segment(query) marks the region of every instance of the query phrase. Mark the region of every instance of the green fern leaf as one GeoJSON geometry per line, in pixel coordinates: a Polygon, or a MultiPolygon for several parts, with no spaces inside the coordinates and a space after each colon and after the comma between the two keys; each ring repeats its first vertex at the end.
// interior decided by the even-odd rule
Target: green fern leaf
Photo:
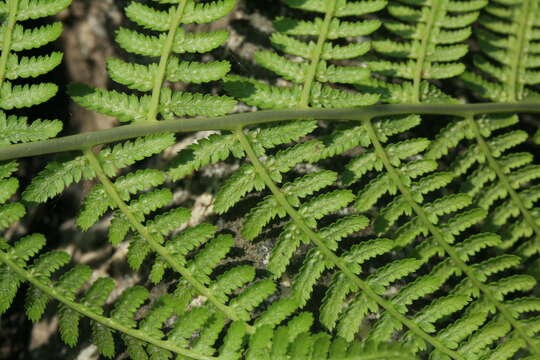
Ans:
{"type": "MultiPolygon", "coordinates": [[[[214,81],[221,79],[230,71],[230,64],[224,61],[220,61],[203,64],[195,62],[183,62],[174,57],[168,64],[166,75],[167,80],[173,82],[181,82],[202,83],[214,81]]],[[[125,85],[131,89],[142,91],[148,91],[152,90],[153,82],[158,70],[157,64],[143,65],[128,63],[119,59],[111,58],[107,62],[108,71],[112,79],[116,82],[125,85]]]]}
{"type": "Polygon", "coordinates": [[[225,96],[218,97],[217,96],[179,92],[169,93],[165,90],[162,94],[161,105],[160,111],[165,119],[172,119],[174,114],[179,117],[202,115],[200,116],[217,116],[226,114],[232,111],[236,105],[236,101],[229,97],[225,96]]]}
{"type": "MultiPolygon", "coordinates": [[[[22,26],[18,24],[14,28],[12,36],[12,50],[17,52],[41,47],[59,38],[62,31],[62,25],[59,21],[51,24],[31,29],[26,29],[22,26]]],[[[0,36],[4,37],[4,26],[0,30],[0,36]]]]}
{"type": "MultiPolygon", "coordinates": [[[[281,218],[287,215],[279,205],[275,196],[269,196],[262,201],[247,214],[242,231],[242,235],[249,240],[253,239],[259,235],[263,229],[273,218],[277,217],[281,218]]],[[[292,183],[285,184],[283,187],[284,194],[288,196],[290,202],[297,205],[300,199],[310,195],[334,183],[337,178],[337,174],[330,171],[324,171],[317,173],[309,174],[302,178],[297,179],[292,183]]]]}
{"type": "Polygon", "coordinates": [[[36,19],[49,16],[54,15],[58,13],[66,8],[71,4],[71,0],[23,0],[18,2],[17,17],[17,21],[22,21],[30,19],[36,19]]]}
{"type": "Polygon", "coordinates": [[[26,211],[23,205],[19,203],[8,203],[10,204],[0,205],[0,230],[3,230],[7,228],[15,222],[22,218],[26,213],[26,211]]]}
{"type": "Polygon", "coordinates": [[[79,157],[61,164],[56,162],[50,163],[47,166],[39,175],[34,178],[31,184],[27,187],[23,193],[23,198],[28,201],[42,202],[61,193],[65,188],[74,182],[78,182],[82,179],[89,179],[95,176],[94,172],[84,157],[79,157]]]}
{"type": "MultiPolygon", "coordinates": [[[[539,230],[540,168],[535,164],[528,129],[536,130],[533,117],[524,126],[516,114],[537,98],[539,38],[538,0],[513,1],[349,0],[283,0],[290,9],[275,21],[271,42],[277,52],[261,51],[254,56],[255,62],[278,76],[269,82],[229,74],[230,63],[198,55],[218,48],[228,39],[226,30],[192,34],[190,25],[210,22],[230,14],[237,1],[154,0],[128,2],[125,15],[139,28],[117,30],[117,44],[134,56],[127,61],[108,59],[109,74],[123,89],[107,90],[71,85],[71,96],[83,106],[131,123],[105,132],[119,143],[97,150],[80,147],[85,153],[47,164],[21,195],[25,201],[45,202],[80,180],[100,180],[89,191],[76,222],[85,231],[101,220],[113,245],[127,241],[126,263],[156,284],[135,284],[109,298],[115,282],[105,277],[85,286],[94,276],[86,265],[57,271],[71,260],[65,252],[48,252],[30,262],[46,244],[43,235],[32,235],[12,241],[24,228],[13,224],[25,215],[24,205],[9,200],[18,198],[17,163],[0,163],[0,230],[8,229],[0,243],[0,314],[9,308],[22,282],[29,282],[25,306],[29,319],[39,321],[51,299],[59,302],[59,329],[62,340],[73,348],[80,339],[79,324],[88,316],[93,340],[102,357],[114,357],[118,349],[134,359],[311,359],[333,360],[427,358],[440,360],[531,359],[539,355],[540,303],[532,295],[537,284],[534,255],[540,252],[539,230]],[[174,134],[157,134],[123,142],[123,136],[134,131],[195,124],[198,116],[211,117],[201,128],[225,128],[181,149],[170,164],[146,160],[169,149],[177,140],[174,134]],[[209,209],[221,216],[193,216],[184,206],[193,201],[192,175],[221,184],[209,209]],[[278,112],[221,116],[243,108],[231,97],[191,92],[189,84],[177,92],[176,82],[201,84],[225,79],[225,90],[246,104],[278,112]],[[476,95],[514,104],[472,105],[453,78],[460,76],[476,95]],[[227,175],[199,170],[226,161],[227,175]],[[469,68],[469,37],[474,31],[477,41],[469,68]],[[378,105],[359,111],[348,110],[380,101],[405,105],[378,105]],[[497,113],[506,108],[511,115],[479,115],[474,109],[497,113]],[[433,121],[441,114],[448,114],[447,125],[433,121]],[[340,124],[307,119],[311,118],[343,120],[340,124]],[[274,117],[283,123],[258,125],[274,117]],[[372,47],[375,53],[360,60],[372,47]],[[320,113],[315,108],[332,108],[320,113]]],[[[62,60],[58,53],[30,58],[17,54],[55,40],[62,28],[57,24],[31,28],[16,22],[50,15],[66,6],[69,0],[20,0],[0,3],[2,54],[0,68],[1,109],[24,108],[47,100],[57,92],[55,84],[22,84],[19,80],[47,73],[62,60]]],[[[0,147],[18,149],[18,142],[41,141],[59,134],[60,121],[33,121],[0,113],[0,147]]],[[[63,140],[32,144],[30,150],[43,146],[63,149],[63,140]]]]}
{"type": "Polygon", "coordinates": [[[17,179],[15,178],[11,178],[4,180],[0,180],[0,204],[2,204],[6,202],[10,198],[14,195],[19,187],[19,183],[17,179]]]}
{"type": "Polygon", "coordinates": [[[137,324],[133,318],[134,314],[138,309],[147,299],[149,295],[148,291],[145,288],[138,286],[129,289],[123,292],[119,299],[115,301],[115,307],[111,313],[111,317],[125,325],[131,327],[133,327],[137,324]]]}
{"type": "Polygon", "coordinates": [[[51,71],[61,63],[63,56],[63,54],[59,52],[54,52],[46,56],[28,57],[20,57],[15,54],[10,54],[10,55],[7,61],[6,79],[13,80],[20,78],[34,78],[51,71]]]}
{"type": "Polygon", "coordinates": [[[230,327],[224,339],[223,344],[220,349],[220,354],[224,359],[229,360],[235,360],[240,359],[241,355],[241,348],[246,331],[246,327],[245,323],[241,322],[233,322],[230,327]]]}
{"type": "MultiPolygon", "coordinates": [[[[107,210],[116,208],[117,206],[108,196],[103,185],[96,185],[84,200],[83,207],[77,219],[77,224],[84,230],[88,229],[99,220],[100,217],[104,215],[107,210]]],[[[130,195],[145,190],[158,186],[164,183],[165,179],[165,175],[157,170],[147,169],[131,173],[123,177],[119,177],[115,182],[115,186],[118,190],[120,195],[123,200],[128,200],[130,195]]]]}
{"type": "Polygon", "coordinates": [[[248,313],[257,306],[265,299],[276,291],[276,286],[274,282],[270,280],[266,279],[258,282],[251,286],[243,292],[238,296],[231,300],[231,305],[234,309],[243,311],[246,313],[248,313]]]}
{"type": "Polygon", "coordinates": [[[119,121],[127,122],[132,121],[144,121],[148,110],[148,104],[150,100],[148,97],[138,97],[134,95],[129,95],[112,91],[107,91],[100,89],[93,89],[84,85],[71,85],[68,90],[74,101],[83,106],[107,115],[117,117],[119,121]]]}
{"type": "Polygon", "coordinates": [[[0,299],[0,314],[4,314],[10,307],[18,291],[21,281],[21,280],[14,272],[10,270],[8,266],[3,263],[0,267],[0,294],[2,295],[0,299]]]}
{"type": "Polygon", "coordinates": [[[37,120],[29,124],[27,117],[6,116],[5,112],[0,112],[0,129],[1,133],[0,138],[0,144],[11,144],[15,143],[37,141],[55,137],[62,129],[62,123],[58,120],[37,120]]]}
{"type": "Polygon", "coordinates": [[[6,110],[10,110],[14,108],[21,108],[28,107],[48,101],[57,93],[58,89],[57,85],[50,83],[44,83],[36,85],[17,85],[13,86],[10,82],[4,82],[0,90],[1,99],[0,102],[0,108],[6,110]]]}
{"type": "Polygon", "coordinates": [[[79,332],[80,314],[65,306],[60,306],[59,313],[59,329],[62,341],[67,345],[73,348],[77,343],[79,339],[79,332]]]}
{"type": "MultiPolygon", "coordinates": [[[[261,179],[257,177],[254,166],[245,165],[238,170],[226,183],[220,190],[216,197],[214,204],[215,212],[222,213],[226,211],[239,201],[249,192],[262,189],[264,185],[261,179]]],[[[300,144],[285,150],[278,152],[269,170],[271,171],[273,176],[279,179],[281,177],[280,173],[288,171],[295,165],[301,161],[314,158],[320,150],[320,144],[315,141],[300,144]]]]}
{"type": "MultiPolygon", "coordinates": [[[[144,216],[156,210],[169,204],[172,200],[172,192],[168,189],[161,189],[143,194],[137,199],[132,201],[129,206],[133,216],[138,219],[143,220],[144,216]]],[[[117,211],[115,215],[111,221],[111,225],[108,232],[109,240],[113,245],[117,245],[124,240],[131,227],[129,220],[123,212],[117,211]]]]}

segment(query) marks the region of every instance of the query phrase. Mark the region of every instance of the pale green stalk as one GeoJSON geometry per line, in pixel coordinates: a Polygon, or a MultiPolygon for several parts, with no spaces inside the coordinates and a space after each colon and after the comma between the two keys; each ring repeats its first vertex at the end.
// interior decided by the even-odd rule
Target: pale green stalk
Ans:
{"type": "Polygon", "coordinates": [[[165,80],[168,62],[172,52],[172,50],[178,29],[180,26],[187,2],[187,0],[180,0],[170,24],[169,32],[162,51],[158,68],[154,82],[147,120],[149,122],[157,122],[157,115],[159,111],[159,106],[162,88],[165,80]]]}
{"type": "Polygon", "coordinates": [[[485,103],[483,104],[452,104],[430,105],[426,104],[404,105],[376,105],[351,109],[297,109],[262,111],[229,115],[211,118],[202,118],[180,119],[150,123],[125,125],[114,128],[30,143],[9,145],[0,147],[0,161],[47,154],[86,149],[97,145],[104,144],[155,134],[170,132],[180,133],[210,130],[234,130],[240,127],[259,125],[276,122],[312,119],[332,121],[358,121],[379,117],[410,114],[443,115],[466,117],[481,114],[512,113],[540,113],[540,103],[485,103]]]}
{"type": "Polygon", "coordinates": [[[315,80],[325,44],[326,43],[330,28],[334,16],[337,0],[327,0],[327,7],[326,12],[316,46],[311,56],[309,66],[305,76],[301,98],[298,106],[301,108],[308,108],[310,101],[313,84],[315,80]]]}
{"type": "MultiPolygon", "coordinates": [[[[521,7],[521,17],[517,33],[515,38],[511,37],[510,42],[516,45],[511,47],[509,64],[510,72],[507,81],[510,96],[509,101],[516,101],[521,98],[525,84],[520,79],[520,75],[525,73],[526,65],[526,46],[530,40],[526,38],[534,23],[534,18],[539,15],[536,11],[532,11],[533,0],[523,0],[521,7]]],[[[511,11],[515,11],[513,8],[511,11]]]]}
{"type": "Polygon", "coordinates": [[[421,103],[420,94],[420,88],[423,77],[428,50],[433,38],[434,27],[438,19],[444,18],[439,14],[446,7],[448,0],[437,0],[432,2],[431,1],[431,6],[428,19],[424,27],[424,32],[421,38],[421,44],[416,62],[415,69],[413,75],[413,102],[417,103],[421,103]]]}
{"type": "Polygon", "coordinates": [[[14,28],[16,23],[18,4],[18,0],[8,0],[9,12],[6,28],[4,32],[4,36],[2,44],[2,52],[0,58],[0,88],[1,88],[5,79],[5,75],[7,70],[7,62],[11,51],[12,37],[14,28]]]}

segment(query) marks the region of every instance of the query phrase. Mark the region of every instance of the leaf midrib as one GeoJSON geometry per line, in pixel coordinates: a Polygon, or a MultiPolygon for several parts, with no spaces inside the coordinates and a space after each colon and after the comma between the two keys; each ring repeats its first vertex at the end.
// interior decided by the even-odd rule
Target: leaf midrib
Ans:
{"type": "Polygon", "coordinates": [[[13,31],[16,23],[17,15],[18,4],[19,0],[8,0],[9,4],[9,12],[7,25],[6,30],[4,33],[4,37],[2,47],[2,51],[0,59],[0,88],[1,88],[5,79],[7,68],[7,63],[11,50],[13,31]]]}
{"type": "Polygon", "coordinates": [[[424,36],[422,36],[421,45],[418,58],[417,57],[415,70],[413,74],[413,102],[417,103],[421,103],[420,93],[420,89],[427,56],[427,51],[430,44],[432,43],[433,29],[438,18],[436,15],[442,12],[441,19],[445,14],[445,12],[441,10],[444,5],[445,7],[448,0],[435,0],[430,3],[435,4],[430,9],[428,20],[425,27],[424,36]]]}
{"type": "Polygon", "coordinates": [[[309,107],[312,88],[317,72],[318,67],[322,57],[324,46],[327,40],[330,29],[330,26],[334,17],[337,0],[327,0],[327,9],[317,44],[310,59],[310,64],[304,81],[301,98],[298,107],[301,108],[305,108],[309,107]]]}
{"type": "Polygon", "coordinates": [[[517,45],[510,50],[511,55],[510,70],[510,76],[508,79],[507,85],[510,90],[510,101],[518,101],[522,94],[524,85],[519,80],[519,75],[524,71],[526,55],[524,52],[527,42],[526,35],[531,25],[530,17],[536,14],[530,11],[532,0],[523,0],[523,2],[520,13],[521,14],[518,32],[515,43],[517,45]]]}
{"type": "Polygon", "coordinates": [[[155,79],[150,102],[149,109],[146,120],[149,122],[156,122],[159,110],[159,106],[163,84],[165,80],[166,72],[169,59],[172,53],[172,49],[178,28],[179,28],[186,8],[187,0],[180,0],[172,19],[166,41],[164,45],[155,79]]]}

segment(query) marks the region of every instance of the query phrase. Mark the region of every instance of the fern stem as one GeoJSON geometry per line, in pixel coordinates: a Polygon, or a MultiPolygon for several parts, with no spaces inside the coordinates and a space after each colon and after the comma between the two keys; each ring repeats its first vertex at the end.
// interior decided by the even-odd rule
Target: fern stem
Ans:
{"type": "Polygon", "coordinates": [[[309,107],[312,88],[314,83],[317,71],[324,47],[324,45],[327,39],[331,23],[334,16],[336,5],[336,0],[327,0],[327,5],[326,12],[316,46],[313,53],[311,55],[309,68],[305,76],[301,98],[299,105],[300,108],[305,108],[309,107]]]}
{"type": "Polygon", "coordinates": [[[5,79],[5,75],[7,70],[7,62],[11,51],[12,35],[16,22],[17,17],[18,1],[20,0],[8,0],[9,6],[9,12],[7,24],[4,34],[4,37],[2,45],[2,51],[0,59],[0,88],[1,88],[5,79]]]}
{"type": "Polygon", "coordinates": [[[515,41],[515,46],[513,51],[511,51],[510,68],[510,75],[508,78],[508,85],[510,97],[510,101],[516,101],[520,99],[525,85],[519,79],[520,75],[524,73],[526,54],[526,46],[529,40],[526,36],[534,22],[532,18],[537,14],[531,9],[533,0],[523,0],[523,3],[520,8],[521,13],[519,17],[520,21],[518,30],[515,41]]]}
{"type": "Polygon", "coordinates": [[[162,87],[165,79],[168,62],[171,55],[172,49],[177,32],[177,31],[180,26],[187,2],[187,0],[181,0],[177,8],[171,21],[170,27],[167,38],[164,45],[164,48],[161,54],[158,70],[154,82],[154,86],[152,91],[152,95],[149,107],[149,111],[147,117],[147,122],[156,122],[158,113],[162,87]]]}
{"type": "Polygon", "coordinates": [[[421,44],[418,56],[416,60],[416,66],[413,75],[413,100],[416,104],[421,102],[420,95],[420,86],[422,81],[427,55],[428,48],[433,38],[433,28],[436,23],[436,21],[444,17],[438,13],[445,9],[448,0],[439,0],[431,2],[432,7],[429,12],[428,20],[424,29],[424,34],[421,38],[421,44]]]}
{"type": "Polygon", "coordinates": [[[510,183],[510,181],[498,162],[494,157],[489,146],[482,135],[479,126],[473,117],[467,117],[467,121],[469,126],[473,131],[477,142],[483,154],[485,155],[489,165],[493,170],[495,172],[503,187],[507,192],[512,200],[516,205],[525,219],[536,235],[536,241],[540,243],[540,227],[533,216],[527,208],[519,194],[514,189],[510,183]]]}
{"type": "Polygon", "coordinates": [[[403,183],[400,176],[390,160],[386,151],[380,142],[371,121],[366,119],[363,123],[368,132],[371,141],[375,149],[377,155],[382,161],[386,170],[391,178],[393,183],[396,184],[401,193],[412,208],[420,220],[433,236],[439,246],[441,246],[452,260],[455,265],[465,274],[474,286],[482,292],[490,303],[498,309],[505,320],[508,321],[518,334],[528,345],[535,355],[540,355],[540,349],[536,343],[523,331],[522,327],[516,319],[512,315],[505,305],[498,301],[489,287],[475,277],[474,270],[463,261],[455,249],[447,243],[441,230],[430,221],[426,212],[422,206],[416,202],[408,186],[403,183]]]}
{"type": "Polygon", "coordinates": [[[85,150],[84,152],[97,176],[107,193],[121,211],[126,217],[131,225],[145,240],[154,251],[158,254],[177,272],[192,286],[202,295],[206,297],[213,305],[232,321],[243,320],[231,308],[219,301],[205,285],[196,279],[188,269],[177,262],[171,255],[166,248],[159,244],[149,232],[145,226],[138,221],[126,203],[120,197],[114,185],[109,179],[103,170],[97,158],[91,150],[85,150]]]}
{"type": "Polygon", "coordinates": [[[8,254],[0,250],[0,260],[20,276],[44,293],[62,303],[78,313],[95,321],[111,329],[115,330],[156,346],[193,359],[204,360],[213,360],[218,358],[203,355],[184,349],[178,347],[170,342],[150,337],[142,331],[127,327],[110,318],[97,314],[83,305],[69,299],[50,285],[42,282],[25,269],[12,260],[8,254]]]}
{"type": "Polygon", "coordinates": [[[240,128],[235,130],[235,134],[238,138],[243,148],[254,167],[256,172],[270,190],[278,203],[287,213],[299,228],[317,247],[326,259],[331,262],[350,280],[370,298],[387,311],[392,316],[406,326],[413,332],[435,348],[454,359],[465,359],[460,354],[446,347],[442,342],[426,333],[413,321],[402,314],[395,308],[393,304],[377,294],[367,283],[350,270],[346,263],[326,246],[324,241],[319,234],[314,231],[307,225],[302,217],[290,204],[281,190],[271,178],[265,166],[258,158],[249,140],[244,134],[243,129],[240,128]]]}
{"type": "Polygon", "coordinates": [[[464,117],[482,114],[515,113],[540,113],[540,103],[485,103],[483,104],[455,104],[433,105],[423,104],[403,105],[376,105],[352,109],[299,109],[260,111],[236,114],[211,118],[194,118],[163,121],[152,123],[124,125],[115,128],[84,133],[53,139],[23,144],[16,144],[0,147],[0,161],[47,154],[86,149],[101,144],[106,144],[148,135],[169,132],[178,133],[211,130],[228,130],[232,131],[240,127],[251,126],[283,121],[292,121],[313,119],[331,121],[359,121],[376,117],[411,114],[440,115],[447,115],[464,117]]]}

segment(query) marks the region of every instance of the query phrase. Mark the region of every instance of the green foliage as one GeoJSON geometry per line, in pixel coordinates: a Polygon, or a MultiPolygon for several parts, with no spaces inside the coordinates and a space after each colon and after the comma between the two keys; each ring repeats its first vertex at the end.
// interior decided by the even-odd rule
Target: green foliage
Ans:
{"type": "MultiPolygon", "coordinates": [[[[50,276],[69,261],[69,256],[63,252],[50,252],[42,255],[31,263],[31,259],[46,244],[43,236],[34,235],[21,240],[12,246],[4,242],[0,254],[3,263],[0,267],[0,288],[2,295],[1,312],[5,311],[13,299],[22,280],[30,280],[32,284],[27,292],[27,314],[34,322],[40,319],[50,296],[54,297],[62,302],[59,309],[59,322],[61,337],[70,346],[75,345],[79,337],[80,312],[89,318],[93,337],[101,355],[110,359],[115,355],[116,349],[110,328],[123,332],[122,339],[131,356],[137,358],[146,354],[160,353],[167,358],[171,357],[170,349],[187,358],[207,358],[216,352],[222,359],[239,359],[245,351],[246,358],[276,358],[270,356],[295,356],[312,354],[318,359],[355,359],[358,355],[373,358],[398,358],[405,349],[397,345],[380,345],[372,343],[349,345],[338,339],[333,341],[340,344],[333,345],[330,337],[323,333],[309,333],[314,319],[309,313],[302,313],[280,326],[262,325],[253,330],[245,321],[237,321],[227,324],[222,315],[210,306],[187,308],[178,296],[166,295],[150,300],[148,289],[138,286],[129,288],[113,299],[112,309],[107,312],[103,308],[114,288],[114,281],[109,278],[99,278],[83,291],[78,290],[91,279],[91,270],[85,266],[76,266],[67,271],[55,282],[50,276]],[[223,343],[218,347],[217,338],[221,332],[225,332],[223,343]],[[142,317],[134,315],[144,306],[147,310],[142,317]],[[165,322],[169,323],[166,331],[161,330],[165,322]],[[194,351],[183,350],[190,346],[194,351]],[[249,341],[244,340],[250,332],[249,341]]],[[[253,308],[264,299],[260,298],[243,304],[253,308]]],[[[250,293],[249,286],[244,292],[250,293]]],[[[258,294],[263,290],[259,287],[258,294]]]]}
{"type": "Polygon", "coordinates": [[[478,22],[480,26],[476,34],[480,50],[475,56],[474,64],[480,73],[468,72],[462,76],[466,83],[481,97],[493,100],[508,101],[516,101],[530,98],[537,99],[540,95],[531,86],[540,83],[540,79],[538,71],[538,39],[539,41],[537,16],[539,4],[537,1],[500,1],[489,4],[484,10],[478,22]]]}
{"type": "MultiPolygon", "coordinates": [[[[501,116],[496,118],[483,117],[475,121],[471,119],[455,122],[442,131],[437,138],[436,145],[430,152],[430,156],[437,159],[448,153],[448,149],[457,145],[462,141],[471,140],[477,143],[468,147],[467,152],[455,159],[452,166],[454,173],[465,178],[462,189],[475,199],[479,206],[490,211],[490,216],[485,225],[486,230],[500,232],[503,236],[504,242],[502,248],[507,249],[517,247],[516,251],[526,256],[530,256],[540,252],[540,227],[538,223],[538,213],[534,205],[539,196],[538,185],[531,185],[538,177],[537,166],[533,164],[533,154],[515,149],[528,140],[528,133],[510,128],[520,122],[518,117],[501,116]]],[[[496,101],[516,101],[539,97],[531,85],[540,84],[540,79],[535,75],[537,54],[536,45],[539,38],[536,33],[537,25],[534,20],[538,13],[540,4],[536,1],[522,2],[497,2],[485,7],[479,20],[479,27],[476,35],[480,49],[474,56],[474,69],[461,76],[465,82],[478,96],[496,101]]]]}
{"type": "MultiPolygon", "coordinates": [[[[0,37],[2,41],[0,63],[0,146],[48,139],[56,136],[62,129],[63,123],[58,120],[39,120],[31,121],[26,117],[6,114],[6,110],[19,109],[41,104],[51,98],[58,92],[58,86],[51,83],[36,82],[28,83],[30,78],[36,78],[51,71],[61,63],[62,53],[56,52],[44,55],[30,57],[18,54],[26,50],[39,48],[57,39],[61,35],[62,24],[57,22],[39,27],[33,27],[21,24],[25,20],[43,18],[57,13],[69,6],[71,0],[42,0],[36,1],[0,1],[0,15],[2,22],[0,29],[0,37]]],[[[3,233],[26,215],[26,209],[20,202],[14,201],[20,182],[13,176],[19,165],[14,162],[0,163],[0,229],[3,233]]],[[[21,278],[2,266],[0,273],[1,291],[0,312],[5,312],[10,306],[21,282],[21,278]]],[[[45,242],[41,235],[30,235],[20,240],[11,250],[18,264],[23,265],[43,247],[45,242]]],[[[39,316],[48,298],[37,295],[27,303],[28,316],[33,320],[39,316]]],[[[0,239],[0,248],[5,251],[8,246],[4,239],[0,239]]],[[[54,258],[47,262],[48,268],[54,268],[54,258]]],[[[47,267],[42,267],[37,270],[47,271],[47,267]]]]}
{"type": "Polygon", "coordinates": [[[131,53],[145,57],[159,57],[159,61],[144,59],[144,64],[132,63],[117,59],[108,59],[108,72],[114,81],[131,89],[150,94],[142,95],[88,88],[80,85],[72,87],[70,91],[74,100],[83,106],[103,114],[116,117],[122,122],[152,122],[158,120],[158,115],[167,120],[179,116],[217,116],[227,114],[234,109],[237,102],[228,97],[176,91],[164,86],[164,82],[205,83],[222,79],[230,71],[230,63],[223,61],[206,63],[180,60],[179,55],[191,53],[206,53],[222,45],[227,40],[228,34],[224,31],[194,34],[178,26],[182,24],[199,23],[209,23],[225,16],[234,8],[237,0],[223,0],[210,3],[197,3],[193,1],[165,1],[170,5],[167,10],[159,10],[149,5],[134,1],[130,2],[124,11],[127,17],[142,28],[155,31],[158,35],[146,35],[141,32],[124,28],[118,30],[116,40],[119,46],[131,53]]]}
{"type": "Polygon", "coordinates": [[[290,7],[324,14],[324,18],[317,17],[312,21],[299,20],[292,18],[278,18],[274,22],[277,33],[272,34],[271,40],[273,45],[282,55],[269,51],[258,52],[254,58],[257,63],[283,78],[292,82],[292,86],[287,88],[272,86],[253,80],[236,77],[229,77],[225,85],[226,90],[234,96],[249,104],[265,109],[308,106],[328,108],[361,106],[373,104],[378,100],[377,96],[339,90],[328,85],[333,83],[344,84],[354,84],[369,76],[369,71],[361,66],[340,66],[331,62],[355,58],[369,51],[369,44],[365,42],[348,44],[344,46],[339,45],[336,40],[369,35],[380,27],[381,23],[377,20],[366,20],[350,22],[342,20],[343,17],[358,16],[378,11],[384,8],[386,1],[380,0],[365,2],[339,1],[284,1],[290,7]],[[294,62],[284,55],[292,55],[302,58],[302,62],[294,62]],[[315,37],[309,41],[297,39],[297,37],[315,37]]]}
{"type": "Polygon", "coordinates": [[[58,92],[58,86],[51,83],[36,82],[30,83],[21,82],[20,79],[36,78],[51,71],[60,64],[62,57],[61,52],[53,52],[48,55],[44,55],[28,57],[17,54],[23,51],[42,47],[55,40],[60,36],[62,29],[62,24],[57,22],[39,27],[28,27],[19,23],[28,19],[37,19],[53,15],[68,7],[71,0],[42,0],[38,1],[23,0],[19,1],[4,1],[0,3],[0,14],[4,22],[0,28],[0,37],[3,41],[0,71],[0,145],[41,140],[54,137],[62,130],[62,123],[58,120],[37,120],[28,124],[28,118],[5,114],[5,110],[19,109],[38,105],[51,99],[58,92]]]}
{"type": "MultiPolygon", "coordinates": [[[[102,357],[128,356],[134,359],[329,359],[422,359],[443,360],[539,359],[540,307],[537,264],[540,251],[540,167],[535,164],[537,136],[528,131],[536,120],[519,114],[519,101],[538,101],[540,38],[540,0],[284,0],[284,15],[274,20],[270,40],[274,50],[257,51],[253,61],[274,75],[271,81],[256,79],[250,74],[232,74],[229,62],[212,58],[229,37],[225,30],[202,31],[191,24],[207,24],[229,15],[237,1],[156,0],[129,2],[123,10],[136,29],[120,28],[116,33],[117,44],[129,53],[129,60],[107,59],[107,69],[118,90],[93,89],[83,84],[70,84],[69,93],[81,106],[115,118],[123,124],[102,134],[120,134],[103,147],[100,141],[68,147],[81,152],[52,160],[20,190],[16,162],[0,162],[0,315],[9,309],[21,285],[26,282],[25,312],[32,322],[40,321],[50,303],[56,303],[60,337],[70,348],[79,344],[81,324],[89,320],[92,339],[102,357]],[[43,235],[14,230],[26,214],[25,203],[45,203],[83,180],[88,183],[75,223],[83,231],[103,229],[111,245],[126,247],[125,260],[144,280],[120,291],[112,278],[95,276],[89,266],[72,263],[67,252],[50,250],[43,235]],[[171,129],[217,130],[199,140],[171,149],[178,142],[171,129]],[[178,91],[175,83],[196,84],[199,89],[220,80],[230,97],[209,92],[178,91]],[[205,210],[191,195],[199,191],[196,182],[212,197],[212,205],[205,210]],[[460,104],[478,97],[504,103],[482,107],[460,104]],[[237,108],[237,101],[264,111],[227,116],[237,108]]],[[[59,53],[29,58],[16,53],[39,47],[59,37],[60,23],[28,29],[23,21],[53,15],[69,4],[68,0],[11,0],[0,2],[2,53],[0,60],[0,107],[4,110],[19,109],[46,101],[56,94],[56,84],[20,83],[50,71],[62,61],[59,53]]],[[[0,150],[21,149],[16,143],[49,146],[61,130],[61,122],[29,119],[1,112],[0,117],[0,150]]]]}

